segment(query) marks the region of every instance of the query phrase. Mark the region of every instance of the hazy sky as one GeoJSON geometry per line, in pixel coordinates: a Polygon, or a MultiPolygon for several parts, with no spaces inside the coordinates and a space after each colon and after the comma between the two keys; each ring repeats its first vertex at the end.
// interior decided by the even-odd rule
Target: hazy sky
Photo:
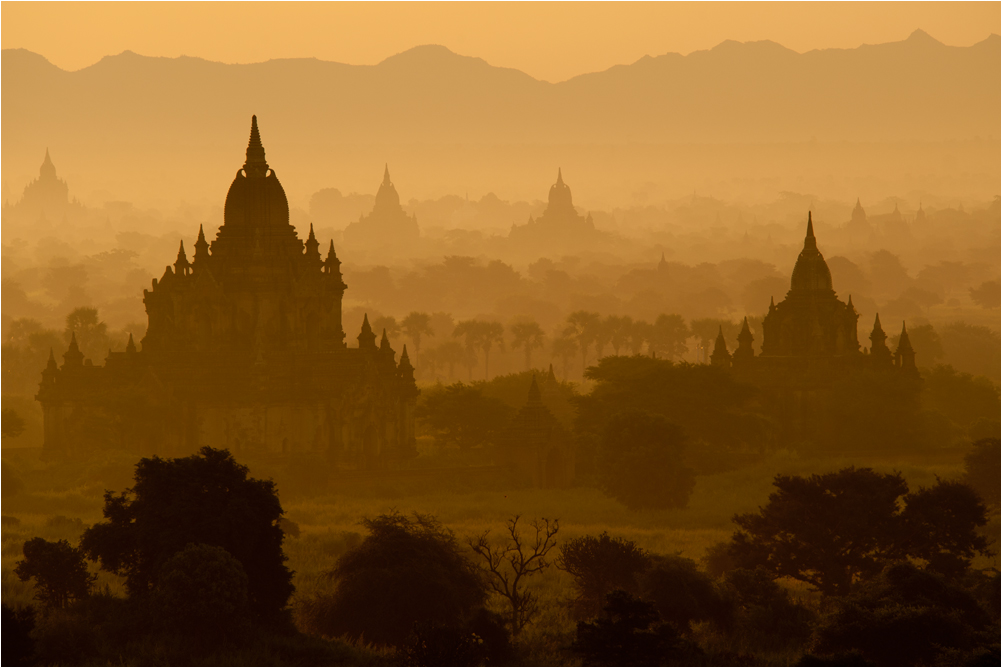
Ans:
{"type": "Polygon", "coordinates": [[[481,57],[493,65],[516,68],[540,79],[555,81],[668,52],[686,53],[711,47],[728,38],[740,41],[771,40],[800,52],[818,48],[853,48],[863,44],[903,40],[918,27],[948,45],[968,46],[1000,31],[1001,11],[999,2],[958,3],[496,3],[104,3],[2,2],[2,47],[33,50],[64,69],[73,70],[89,66],[104,56],[130,50],[149,56],[194,56],[230,63],[246,63],[286,57],[310,57],[353,64],[372,64],[419,44],[439,43],[460,54],[481,57]]]}

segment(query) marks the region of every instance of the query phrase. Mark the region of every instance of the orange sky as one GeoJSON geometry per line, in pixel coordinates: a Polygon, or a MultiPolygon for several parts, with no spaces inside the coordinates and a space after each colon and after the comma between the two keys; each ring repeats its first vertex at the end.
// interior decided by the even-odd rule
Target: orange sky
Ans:
{"type": "Polygon", "coordinates": [[[1000,31],[1000,3],[521,3],[66,3],[2,2],[2,48],[24,48],[39,53],[63,69],[74,70],[91,65],[103,56],[129,50],[148,56],[195,56],[234,64],[286,57],[311,57],[354,64],[373,64],[418,44],[441,43],[459,54],[482,57],[493,65],[516,68],[540,79],[554,81],[667,52],[684,53],[709,48],[726,39],[749,41],[769,39],[801,52],[817,48],[852,48],[862,44],[903,40],[918,27],[949,45],[968,46],[1000,31]]]}

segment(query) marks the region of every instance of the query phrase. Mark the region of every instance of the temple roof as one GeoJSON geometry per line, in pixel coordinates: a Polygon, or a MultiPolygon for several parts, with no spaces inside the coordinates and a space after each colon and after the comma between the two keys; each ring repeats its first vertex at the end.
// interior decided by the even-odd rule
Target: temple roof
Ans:
{"type": "Polygon", "coordinates": [[[791,281],[791,292],[831,292],[833,288],[830,270],[818,248],[813,228],[811,213],[809,212],[806,236],[803,249],[798,258],[793,271],[791,281]]]}

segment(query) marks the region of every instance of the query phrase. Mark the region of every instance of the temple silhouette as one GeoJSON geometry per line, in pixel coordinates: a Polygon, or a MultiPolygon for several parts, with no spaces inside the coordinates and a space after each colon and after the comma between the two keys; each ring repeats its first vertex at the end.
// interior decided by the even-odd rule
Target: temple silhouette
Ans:
{"type": "Polygon", "coordinates": [[[400,203],[400,198],[390,178],[388,166],[386,164],[383,180],[377,192],[372,211],[367,215],[362,215],[359,220],[348,225],[343,232],[345,242],[352,245],[364,246],[394,244],[413,241],[419,238],[420,233],[416,217],[406,213],[400,203]]]}
{"type": "Polygon", "coordinates": [[[46,149],[44,159],[39,170],[39,176],[25,187],[21,198],[14,204],[5,201],[3,214],[5,219],[13,219],[21,223],[42,223],[63,222],[70,213],[82,211],[82,207],[75,199],[71,200],[69,196],[69,187],[66,181],[58,177],[48,149],[46,149]]]}
{"type": "Polygon", "coordinates": [[[862,373],[894,374],[898,378],[897,389],[917,401],[921,380],[904,322],[896,349],[890,352],[878,313],[870,335],[870,347],[861,349],[857,333],[858,314],[850,296],[845,303],[834,292],[830,269],[818,247],[809,211],[804,245],[792,272],[790,288],[784,299],[777,304],[774,297],[762,322],[761,354],[756,355],[753,345],[754,338],[746,316],[738,337],[738,345],[732,354],[729,350],[721,327],[709,360],[712,365],[730,369],[737,377],[759,388],[765,401],[775,404],[775,414],[782,416],[782,426],[788,437],[811,440],[826,429],[832,414],[831,387],[848,377],[862,373]]]}
{"type": "Polygon", "coordinates": [[[537,219],[530,216],[525,225],[512,225],[508,236],[509,242],[531,248],[547,247],[551,249],[572,249],[592,246],[609,236],[597,230],[590,214],[583,216],[577,212],[573,204],[571,190],[562,177],[562,170],[558,169],[557,181],[549,188],[547,207],[537,219]]]}
{"type": "Polygon", "coordinates": [[[44,449],[51,453],[116,446],[166,456],[190,453],[206,445],[243,453],[321,453],[336,461],[373,468],[414,450],[414,404],[418,392],[405,346],[398,362],[384,330],[379,345],[366,317],[354,348],[346,346],[341,307],[345,287],[332,240],[323,258],[312,225],[305,244],[289,221],[289,203],[276,173],[267,163],[255,116],[244,161],[226,195],[223,223],[210,245],[201,226],[189,260],[182,241],[175,262],[143,293],[149,325],[140,350],[130,336],[125,352],[110,352],[103,367],[84,359],[74,337],[60,366],[51,354],[37,395],[44,412],[44,449]]]}

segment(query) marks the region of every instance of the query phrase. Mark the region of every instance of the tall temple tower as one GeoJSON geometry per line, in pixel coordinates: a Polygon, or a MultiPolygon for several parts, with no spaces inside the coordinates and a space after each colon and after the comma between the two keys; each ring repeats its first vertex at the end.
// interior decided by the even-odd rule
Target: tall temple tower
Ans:
{"type": "Polygon", "coordinates": [[[859,354],[857,327],[858,317],[850,297],[848,303],[840,301],[833,290],[831,273],[817,245],[811,216],[809,212],[805,242],[792,273],[790,290],[783,301],[771,304],[763,322],[762,357],[801,357],[850,356],[859,354]]]}
{"type": "Polygon", "coordinates": [[[61,368],[51,357],[37,396],[43,407],[46,451],[66,453],[102,447],[118,447],[160,455],[186,454],[204,445],[254,453],[312,452],[340,462],[373,467],[414,448],[414,402],[418,392],[406,351],[398,364],[386,336],[378,349],[366,320],[357,348],[346,347],[341,308],[345,287],[332,241],[323,259],[312,226],[304,243],[290,223],[288,201],[275,171],[268,165],[255,116],[243,165],[237,172],[226,196],[223,223],[210,245],[200,227],[190,262],[181,242],[176,260],[143,296],[150,324],[139,351],[131,340],[125,352],[109,354],[104,366],[95,366],[71,347],[61,368]]]}
{"type": "Polygon", "coordinates": [[[347,243],[355,245],[376,245],[399,244],[405,242],[412,242],[420,237],[420,232],[416,217],[405,212],[400,202],[400,197],[391,180],[387,164],[384,170],[384,176],[376,195],[373,210],[367,215],[361,216],[359,220],[347,226],[344,232],[344,238],[347,243]]]}

